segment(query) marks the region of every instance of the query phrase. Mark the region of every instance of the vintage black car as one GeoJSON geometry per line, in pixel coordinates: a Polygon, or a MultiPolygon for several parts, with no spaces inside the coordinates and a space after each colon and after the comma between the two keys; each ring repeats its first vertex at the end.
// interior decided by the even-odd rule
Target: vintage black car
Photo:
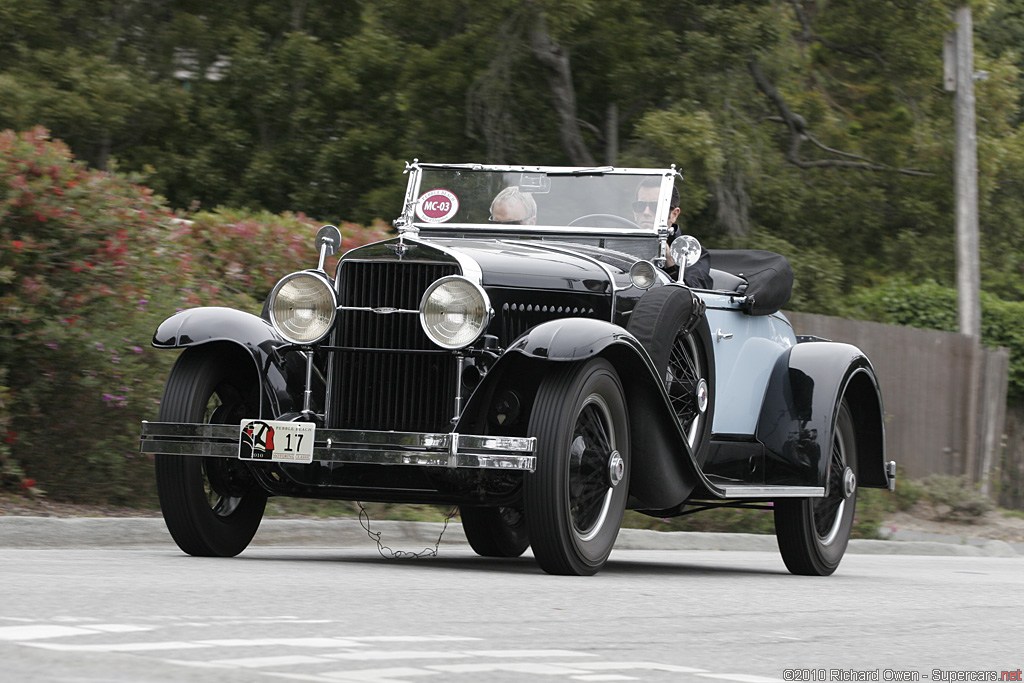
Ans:
{"type": "Polygon", "coordinates": [[[225,308],[197,308],[174,314],[158,327],[152,343],[158,348],[183,349],[168,378],[157,421],[143,423],[141,450],[155,455],[160,504],[170,533],[183,552],[201,556],[234,556],[246,548],[260,523],[268,496],[458,505],[469,544],[480,556],[515,557],[530,549],[543,570],[556,574],[594,575],[606,563],[627,508],[663,518],[721,506],[773,508],[781,556],[792,573],[831,575],[845,551],[853,522],[858,487],[893,488],[896,465],[885,462],[882,400],[873,367],[857,347],[796,335],[779,309],[789,298],[793,277],[786,258],[762,251],[710,251],[710,280],[701,288],[685,286],[686,274],[707,253],[689,236],[671,240],[676,169],[562,168],[412,163],[396,237],[345,252],[333,274],[323,271],[324,259],[340,245],[339,231],[326,225],[317,236],[320,267],[285,275],[272,291],[261,316],[225,308]]]}

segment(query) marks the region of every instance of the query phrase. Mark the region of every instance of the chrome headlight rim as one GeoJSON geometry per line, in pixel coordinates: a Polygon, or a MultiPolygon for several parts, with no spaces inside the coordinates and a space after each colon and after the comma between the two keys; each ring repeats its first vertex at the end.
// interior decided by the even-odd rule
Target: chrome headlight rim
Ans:
{"type": "Polygon", "coordinates": [[[431,342],[444,349],[451,350],[458,350],[466,347],[477,341],[487,328],[493,316],[493,312],[487,292],[477,283],[461,275],[450,275],[435,280],[425,291],[421,299],[419,307],[419,319],[421,327],[431,342]],[[455,282],[467,287],[472,294],[479,298],[479,304],[482,314],[476,325],[476,333],[471,337],[455,342],[450,342],[438,335],[427,320],[427,306],[431,296],[441,287],[455,282]]]}
{"type": "Polygon", "coordinates": [[[642,260],[634,263],[630,268],[629,273],[631,284],[639,289],[646,290],[651,288],[657,281],[657,269],[651,261],[642,260]]]}
{"type": "Polygon", "coordinates": [[[317,344],[328,336],[333,328],[336,319],[338,306],[337,295],[328,276],[320,271],[312,270],[305,270],[291,273],[281,278],[276,284],[268,297],[267,304],[268,317],[274,330],[284,339],[290,343],[302,346],[308,346],[317,344]],[[283,288],[299,278],[307,278],[311,280],[327,294],[327,305],[323,306],[321,310],[327,317],[327,321],[323,326],[323,331],[315,335],[302,337],[296,335],[284,326],[275,311],[275,306],[283,288]]]}

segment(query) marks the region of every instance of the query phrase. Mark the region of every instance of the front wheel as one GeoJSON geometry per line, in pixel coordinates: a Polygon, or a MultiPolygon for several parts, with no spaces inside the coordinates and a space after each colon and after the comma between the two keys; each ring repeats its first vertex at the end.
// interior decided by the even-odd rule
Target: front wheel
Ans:
{"type": "Polygon", "coordinates": [[[523,509],[508,507],[490,507],[462,506],[460,510],[463,528],[470,545],[477,554],[483,557],[513,558],[521,556],[530,545],[523,509]]]}
{"type": "Polygon", "coordinates": [[[630,456],[629,426],[621,383],[613,365],[599,358],[554,368],[542,380],[530,418],[529,433],[537,438],[537,469],[526,477],[524,489],[526,520],[534,555],[543,570],[552,574],[575,575],[593,575],[603,567],[612,549],[622,521],[628,492],[630,456]]]}
{"type": "Polygon", "coordinates": [[[783,560],[791,573],[801,575],[825,576],[833,573],[844,555],[852,529],[856,505],[857,447],[853,419],[845,398],[840,405],[835,426],[830,457],[828,495],[823,498],[778,500],[773,506],[777,540],[783,560]]]}
{"type": "MultiPolygon", "coordinates": [[[[267,494],[255,481],[244,462],[234,459],[215,457],[199,457],[161,454],[156,456],[156,479],[162,513],[169,532],[181,551],[196,556],[228,557],[237,555],[246,548],[258,529],[265,509],[267,494]]],[[[252,374],[241,371],[228,354],[214,350],[195,348],[185,350],[177,360],[166,383],[159,413],[160,422],[240,424],[242,418],[259,416],[259,390],[252,374]]]]}

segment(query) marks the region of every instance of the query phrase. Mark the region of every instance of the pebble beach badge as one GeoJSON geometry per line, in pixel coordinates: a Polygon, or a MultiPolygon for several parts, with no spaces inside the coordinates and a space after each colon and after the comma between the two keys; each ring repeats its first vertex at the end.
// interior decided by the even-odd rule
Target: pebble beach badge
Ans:
{"type": "Polygon", "coordinates": [[[416,214],[423,222],[438,223],[447,221],[456,213],[459,207],[459,201],[455,194],[445,189],[434,189],[426,192],[420,197],[416,205],[416,214]]]}

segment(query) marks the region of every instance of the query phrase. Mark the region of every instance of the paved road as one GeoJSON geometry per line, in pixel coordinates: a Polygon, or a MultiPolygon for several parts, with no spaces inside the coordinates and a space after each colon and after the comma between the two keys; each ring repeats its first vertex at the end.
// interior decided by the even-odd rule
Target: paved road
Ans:
{"type": "MultiPolygon", "coordinates": [[[[904,671],[930,681],[934,670],[1008,672],[1024,666],[1020,633],[1024,567],[1020,557],[986,557],[975,547],[970,555],[849,554],[832,578],[789,576],[776,550],[635,549],[622,546],[655,544],[625,539],[599,576],[585,578],[544,576],[529,557],[506,561],[479,559],[459,541],[456,527],[436,558],[384,560],[366,537],[328,549],[310,539],[285,546],[267,541],[232,559],[188,558],[165,540],[120,547],[15,548],[0,542],[0,680],[16,682],[299,681],[386,683],[509,681],[732,681],[743,682],[856,680],[867,675],[890,681],[904,671]]],[[[420,550],[436,529],[379,525],[394,548],[420,550]]]]}

